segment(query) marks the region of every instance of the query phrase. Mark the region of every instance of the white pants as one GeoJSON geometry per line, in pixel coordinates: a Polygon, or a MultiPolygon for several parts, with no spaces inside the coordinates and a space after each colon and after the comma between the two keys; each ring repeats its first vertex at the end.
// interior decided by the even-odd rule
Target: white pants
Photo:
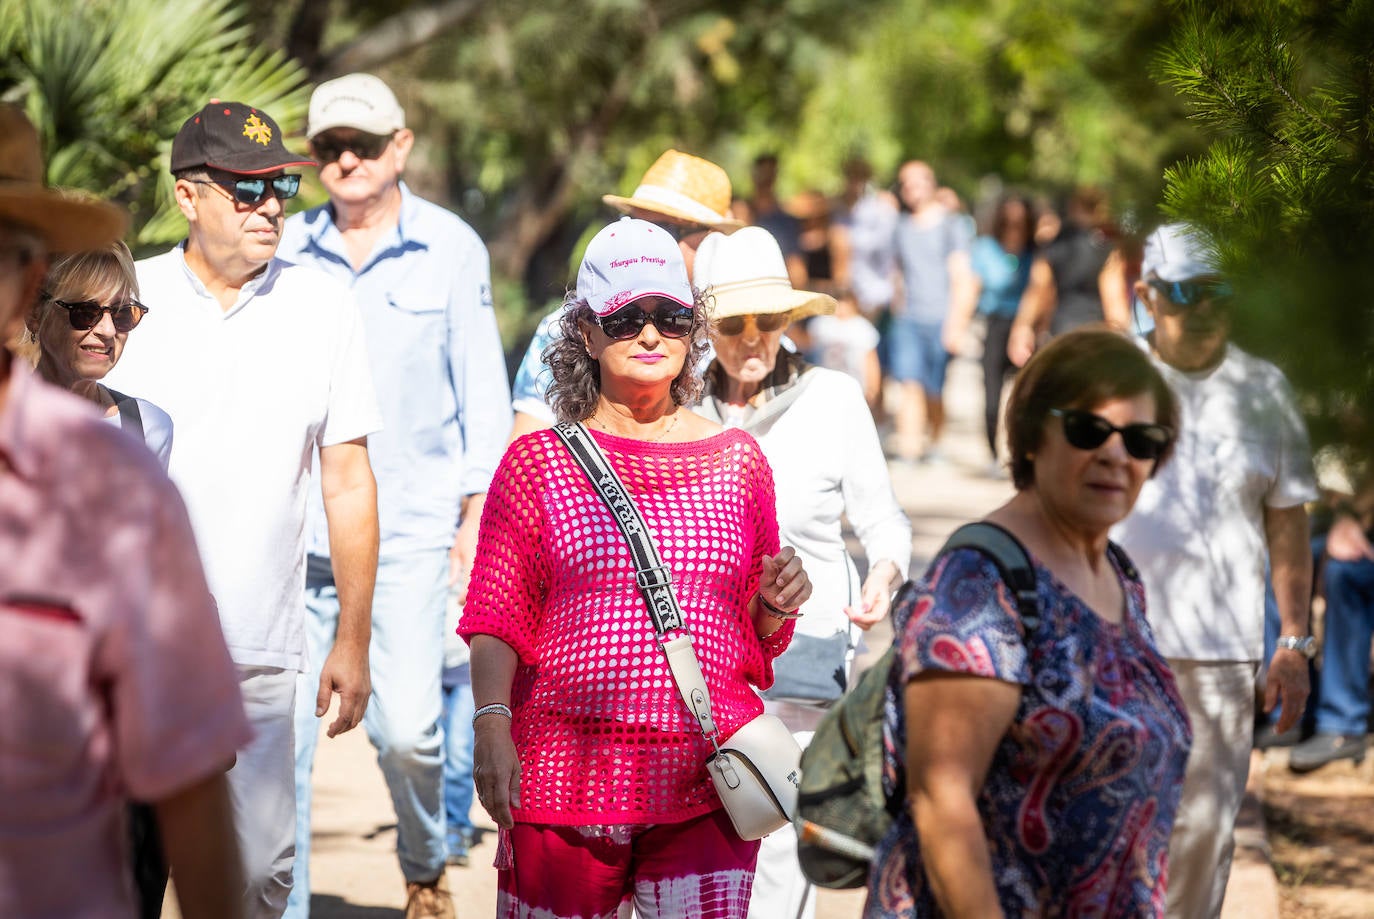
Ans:
{"type": "Polygon", "coordinates": [[[239,751],[235,765],[227,775],[239,847],[246,880],[244,911],[245,919],[278,919],[285,909],[291,886],[295,848],[296,818],[294,760],[294,705],[297,671],[278,668],[239,665],[238,671],[243,701],[254,735],[248,746],[239,751]]]}
{"type": "Polygon", "coordinates": [[[1168,869],[1167,914],[1171,919],[1206,919],[1220,915],[1234,852],[1234,828],[1247,782],[1253,733],[1256,662],[1218,662],[1169,659],[1192,725],[1193,741],[1185,775],[1182,794],[1170,841],[1168,869]]]}
{"type": "MultiPolygon", "coordinates": [[[[747,919],[815,919],[815,889],[807,880],[800,867],[797,852],[797,838],[795,828],[789,824],[763,838],[759,851],[747,919]]],[[[792,731],[794,737],[804,751],[814,734],[814,727],[824,713],[823,709],[794,703],[765,701],[765,711],[778,715],[792,731]]]]}

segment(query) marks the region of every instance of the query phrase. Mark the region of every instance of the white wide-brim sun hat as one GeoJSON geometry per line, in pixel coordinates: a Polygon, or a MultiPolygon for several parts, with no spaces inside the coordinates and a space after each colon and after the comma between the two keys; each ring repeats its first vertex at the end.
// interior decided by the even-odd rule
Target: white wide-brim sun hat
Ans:
{"type": "Polygon", "coordinates": [[[705,238],[696,252],[694,266],[694,282],[712,300],[711,317],[714,321],[739,315],[791,313],[794,320],[809,316],[833,313],[837,304],[828,294],[794,289],[789,279],[785,260],[777,242],[767,230],[757,226],[742,228],[729,235],[713,232],[705,238]]]}

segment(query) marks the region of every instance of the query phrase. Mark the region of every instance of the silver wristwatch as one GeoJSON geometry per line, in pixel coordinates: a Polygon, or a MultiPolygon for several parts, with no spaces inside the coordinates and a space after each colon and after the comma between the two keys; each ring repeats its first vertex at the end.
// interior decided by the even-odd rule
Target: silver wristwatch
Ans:
{"type": "Polygon", "coordinates": [[[1316,639],[1312,636],[1300,636],[1287,635],[1278,637],[1276,647],[1296,651],[1309,659],[1313,658],[1316,653],[1316,639]]]}

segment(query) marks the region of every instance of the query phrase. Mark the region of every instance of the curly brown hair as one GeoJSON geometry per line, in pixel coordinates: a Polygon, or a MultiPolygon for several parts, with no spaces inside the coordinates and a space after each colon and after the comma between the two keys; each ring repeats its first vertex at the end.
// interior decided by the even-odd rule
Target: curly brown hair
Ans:
{"type": "MultiPolygon", "coordinates": [[[[581,323],[595,324],[596,317],[586,300],[570,290],[564,302],[563,313],[558,322],[558,334],[540,356],[551,372],[552,382],[547,392],[547,399],[559,422],[583,421],[595,411],[600,395],[600,365],[586,350],[581,323]]],[[[694,321],[688,337],[689,347],[682,369],[671,385],[671,397],[677,406],[695,404],[700,398],[703,382],[696,370],[709,346],[709,304],[707,295],[693,287],[694,321]]]]}

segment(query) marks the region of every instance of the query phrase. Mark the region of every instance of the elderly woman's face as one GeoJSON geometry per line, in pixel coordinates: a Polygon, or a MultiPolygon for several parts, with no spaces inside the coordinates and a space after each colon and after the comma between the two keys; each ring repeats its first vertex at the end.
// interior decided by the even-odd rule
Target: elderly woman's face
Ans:
{"type": "Polygon", "coordinates": [[[1148,392],[1134,397],[1111,399],[1087,409],[1065,411],[1063,415],[1051,415],[1046,421],[1041,444],[1034,454],[1035,487],[1050,513],[1069,527],[1094,535],[1103,533],[1130,513],[1142,486],[1153,470],[1156,460],[1135,456],[1157,440],[1161,432],[1155,424],[1157,412],[1154,396],[1148,392]],[[1095,447],[1082,446],[1102,439],[1095,447]],[[1109,431],[1110,425],[1126,431],[1109,431]]]}
{"type": "Polygon", "coordinates": [[[748,387],[757,386],[771,374],[775,366],[779,345],[789,323],[789,315],[783,313],[727,317],[713,324],[712,335],[717,360],[728,376],[748,387]]]}
{"type": "Polygon", "coordinates": [[[582,324],[589,355],[600,364],[603,391],[608,381],[613,380],[638,386],[670,386],[682,369],[691,345],[690,323],[691,311],[676,302],[657,297],[644,297],[595,322],[582,324]]]}
{"type": "MultiPolygon", "coordinates": [[[[116,321],[110,310],[101,310],[89,328],[81,329],[74,326],[87,324],[90,302],[103,307],[135,309],[141,315],[141,307],[137,307],[126,292],[115,290],[74,292],[64,291],[57,299],[68,306],[48,300],[40,304],[36,333],[41,350],[40,367],[51,374],[55,383],[68,387],[80,381],[99,381],[118,363],[129,331],[118,331],[116,321]]],[[[120,326],[126,324],[129,313],[125,312],[120,318],[120,326]]]]}

